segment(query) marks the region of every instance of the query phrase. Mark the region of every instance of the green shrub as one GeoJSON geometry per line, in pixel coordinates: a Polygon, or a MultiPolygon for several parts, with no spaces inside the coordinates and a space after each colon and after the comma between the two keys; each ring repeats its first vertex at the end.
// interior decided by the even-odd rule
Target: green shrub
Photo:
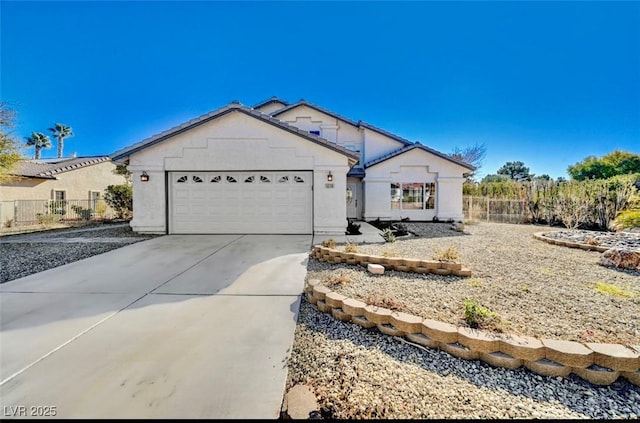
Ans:
{"type": "Polygon", "coordinates": [[[132,196],[132,186],[124,184],[122,185],[110,185],[107,187],[104,199],[115,211],[118,218],[122,219],[126,219],[131,217],[133,205],[132,196]]]}
{"type": "Polygon", "coordinates": [[[613,229],[618,230],[616,231],[627,229],[640,228],[640,208],[635,210],[624,210],[620,212],[612,224],[613,229]]]}
{"type": "Polygon", "coordinates": [[[477,300],[466,298],[463,303],[464,309],[464,320],[471,328],[478,328],[499,329],[498,322],[499,324],[499,318],[496,313],[491,311],[480,304],[477,300]]]}
{"type": "Polygon", "coordinates": [[[393,232],[390,228],[386,228],[381,234],[384,239],[387,243],[392,243],[396,241],[396,238],[393,232]]]}

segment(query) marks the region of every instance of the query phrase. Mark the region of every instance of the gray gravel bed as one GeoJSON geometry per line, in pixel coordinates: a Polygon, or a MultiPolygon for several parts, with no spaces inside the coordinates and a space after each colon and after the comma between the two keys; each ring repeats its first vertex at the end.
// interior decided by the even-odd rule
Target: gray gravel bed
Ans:
{"type": "Polygon", "coordinates": [[[303,299],[288,369],[287,389],[300,382],[313,387],[324,418],[361,419],[381,418],[414,419],[587,419],[627,419],[640,417],[640,388],[621,378],[608,387],[591,385],[572,375],[567,378],[544,377],[522,368],[514,370],[493,367],[480,361],[469,361],[453,357],[443,351],[417,347],[380,333],[375,329],[365,329],[352,323],[337,321],[303,299]]]}
{"type": "Polygon", "coordinates": [[[135,234],[129,226],[103,227],[80,229],[69,229],[4,236],[0,238],[0,284],[16,279],[113,250],[135,242],[146,240],[154,236],[135,234]]]}

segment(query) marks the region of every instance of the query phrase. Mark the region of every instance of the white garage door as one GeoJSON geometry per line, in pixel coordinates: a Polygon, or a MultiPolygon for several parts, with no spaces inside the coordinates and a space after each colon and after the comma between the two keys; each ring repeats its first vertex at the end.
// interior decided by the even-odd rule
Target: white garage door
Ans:
{"type": "Polygon", "coordinates": [[[170,191],[169,206],[170,234],[210,234],[219,233],[230,234],[239,233],[262,234],[312,234],[312,171],[299,171],[265,172],[169,172],[170,191]]]}

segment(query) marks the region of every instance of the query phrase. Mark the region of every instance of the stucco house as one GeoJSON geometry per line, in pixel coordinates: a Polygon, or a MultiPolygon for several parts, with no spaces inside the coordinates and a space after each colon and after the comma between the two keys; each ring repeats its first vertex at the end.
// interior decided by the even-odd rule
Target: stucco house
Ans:
{"type": "Polygon", "coordinates": [[[15,224],[21,224],[34,223],[37,213],[57,212],[46,208],[53,202],[55,208],[65,207],[64,213],[73,214],[70,207],[75,205],[88,209],[95,209],[99,201],[103,196],[107,186],[123,184],[127,182],[125,177],[114,173],[116,166],[111,160],[109,156],[86,156],[49,159],[25,160],[19,162],[12,173],[14,177],[10,180],[0,183],[0,222],[6,226],[6,222],[11,221],[15,224]]]}
{"type": "Polygon", "coordinates": [[[348,219],[416,220],[449,219],[462,220],[462,183],[474,167],[419,143],[414,143],[362,121],[355,121],[303,100],[291,104],[275,97],[250,107],[234,102],[111,154],[112,161],[126,164],[133,175],[134,213],[131,225],[136,232],[179,234],[216,233],[344,234],[348,219]]]}

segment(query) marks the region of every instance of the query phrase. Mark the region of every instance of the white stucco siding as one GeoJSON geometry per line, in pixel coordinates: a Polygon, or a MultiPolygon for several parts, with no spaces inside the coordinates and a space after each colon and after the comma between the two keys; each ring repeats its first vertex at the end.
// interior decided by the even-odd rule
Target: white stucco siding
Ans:
{"type": "Polygon", "coordinates": [[[314,232],[342,233],[346,226],[346,211],[344,205],[345,180],[348,169],[348,159],[343,155],[283,129],[240,112],[232,112],[212,121],[205,123],[131,155],[129,169],[133,172],[134,188],[134,214],[131,226],[139,232],[166,232],[167,214],[165,173],[171,171],[295,170],[314,171],[313,206],[314,232]],[[334,188],[327,188],[324,183],[330,170],[333,175],[334,188]],[[145,170],[150,176],[150,182],[140,182],[138,176],[145,170]]]}
{"type": "Polygon", "coordinates": [[[69,200],[89,200],[91,191],[100,191],[102,196],[108,185],[117,185],[126,183],[126,179],[122,176],[113,173],[116,167],[114,163],[108,161],[57,174],[55,180],[39,179],[24,179],[0,185],[0,201],[29,200],[46,200],[53,199],[54,190],[65,191],[65,197],[69,200]]]}
{"type": "Polygon", "coordinates": [[[364,139],[362,131],[357,127],[350,123],[309,107],[302,105],[285,112],[277,116],[277,118],[306,131],[320,131],[320,136],[341,146],[353,146],[353,149],[362,153],[364,149],[364,139]]]}
{"type": "Polygon", "coordinates": [[[364,181],[365,193],[365,219],[399,219],[407,217],[413,220],[430,220],[436,216],[440,219],[463,220],[462,203],[462,185],[465,179],[463,175],[468,169],[420,149],[414,149],[401,155],[389,159],[367,169],[364,181]],[[436,183],[435,209],[411,210],[399,210],[391,208],[390,187],[391,183],[436,183]]]}
{"type": "Polygon", "coordinates": [[[404,144],[387,136],[365,128],[364,131],[364,164],[384,156],[404,147],[404,144]]]}

